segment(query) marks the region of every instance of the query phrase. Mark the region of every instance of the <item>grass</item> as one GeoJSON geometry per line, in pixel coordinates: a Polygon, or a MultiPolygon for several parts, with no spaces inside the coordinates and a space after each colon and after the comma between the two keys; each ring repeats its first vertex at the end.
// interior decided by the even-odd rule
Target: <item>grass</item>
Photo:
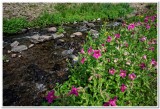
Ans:
{"type": "Polygon", "coordinates": [[[49,13],[45,11],[37,18],[32,21],[28,21],[24,18],[17,18],[7,19],[3,19],[3,32],[9,34],[11,34],[19,32],[21,29],[30,27],[33,28],[40,28],[45,27],[49,25],[60,25],[64,23],[72,23],[75,21],[81,21],[85,20],[89,21],[98,18],[110,20],[108,19],[113,19],[124,16],[129,13],[132,12],[133,9],[129,7],[129,4],[123,3],[118,4],[104,3],[82,3],[77,4],[73,3],[65,3],[63,4],[56,4],[55,9],[56,9],[56,13],[49,13]]]}
{"type": "Polygon", "coordinates": [[[73,67],[70,66],[70,70],[71,74],[68,81],[63,84],[59,84],[53,89],[54,91],[49,92],[46,95],[48,102],[43,102],[42,106],[43,105],[52,106],[101,106],[105,105],[116,106],[157,106],[157,66],[156,68],[157,60],[157,46],[156,42],[157,36],[157,29],[156,10],[155,5],[152,11],[145,12],[143,15],[135,16],[127,21],[128,23],[117,30],[113,30],[107,31],[104,25],[100,31],[99,39],[93,39],[89,32],[87,40],[79,54],[79,62],[73,67]],[[92,50],[100,50],[98,51],[92,51],[89,55],[88,51],[92,46],[92,50]],[[116,39],[117,34],[121,36],[116,39]],[[147,26],[149,24],[150,28],[147,26]]]}

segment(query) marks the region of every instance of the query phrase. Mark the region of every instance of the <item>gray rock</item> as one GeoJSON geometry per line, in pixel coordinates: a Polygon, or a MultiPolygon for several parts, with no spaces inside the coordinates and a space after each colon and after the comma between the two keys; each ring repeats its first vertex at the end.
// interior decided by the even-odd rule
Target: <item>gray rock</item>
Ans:
{"type": "Polygon", "coordinates": [[[55,27],[50,27],[52,28],[48,28],[48,32],[56,32],[57,30],[57,28],[55,27]]]}
{"type": "Polygon", "coordinates": [[[43,84],[36,83],[36,87],[39,91],[43,91],[47,90],[45,85],[43,84]]]}
{"type": "Polygon", "coordinates": [[[13,52],[20,52],[28,49],[26,45],[21,45],[19,46],[14,47],[10,50],[13,52]]]}
{"type": "Polygon", "coordinates": [[[78,57],[74,55],[71,55],[68,57],[72,59],[74,63],[78,62],[78,57]]]}
{"type": "Polygon", "coordinates": [[[12,48],[18,46],[19,44],[19,42],[18,41],[15,41],[9,45],[12,47],[12,48]]]}
{"type": "Polygon", "coordinates": [[[97,21],[100,21],[101,19],[102,18],[98,18],[97,21]]]}
{"type": "Polygon", "coordinates": [[[59,39],[58,42],[65,42],[65,40],[61,39],[59,39]]]}
{"type": "Polygon", "coordinates": [[[30,44],[28,48],[30,48],[34,46],[34,44],[30,44]]]}
{"type": "Polygon", "coordinates": [[[83,23],[87,24],[89,22],[87,21],[83,21],[83,23]]]}
{"type": "Polygon", "coordinates": [[[82,36],[82,33],[80,32],[76,32],[74,33],[69,37],[81,36],[82,36]]]}
{"type": "Polygon", "coordinates": [[[12,54],[11,57],[14,58],[16,57],[16,54],[12,54]]]}
{"type": "Polygon", "coordinates": [[[77,22],[75,20],[73,24],[77,24],[77,22]]]}
{"type": "Polygon", "coordinates": [[[52,34],[53,39],[61,38],[64,37],[64,34],[60,34],[54,33],[56,34],[52,34]]]}
{"type": "Polygon", "coordinates": [[[114,22],[109,24],[108,23],[107,27],[114,27],[118,26],[122,24],[121,22],[114,22]]]}
{"type": "Polygon", "coordinates": [[[90,32],[93,38],[98,38],[99,35],[98,31],[91,29],[90,32]]]}
{"type": "Polygon", "coordinates": [[[96,26],[92,23],[87,23],[87,26],[91,27],[95,27],[96,26]]]}
{"type": "Polygon", "coordinates": [[[23,33],[27,32],[27,29],[22,29],[21,32],[23,33]]]}
{"type": "Polygon", "coordinates": [[[34,35],[30,37],[30,41],[34,43],[38,43],[50,40],[52,39],[52,36],[47,36],[45,35],[41,36],[37,34],[38,35],[34,35]]]}
{"type": "Polygon", "coordinates": [[[79,30],[79,31],[84,32],[82,31],[87,31],[88,29],[86,25],[85,23],[85,25],[80,27],[79,30]]]}
{"type": "Polygon", "coordinates": [[[64,56],[71,55],[73,53],[74,49],[69,49],[71,50],[65,50],[61,53],[63,57],[64,56]]]}

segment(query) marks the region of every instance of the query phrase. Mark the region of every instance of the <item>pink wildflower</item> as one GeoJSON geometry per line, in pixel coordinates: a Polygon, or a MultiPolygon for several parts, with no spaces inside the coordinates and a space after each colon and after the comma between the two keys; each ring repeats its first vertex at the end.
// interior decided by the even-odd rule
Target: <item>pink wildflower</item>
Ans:
{"type": "Polygon", "coordinates": [[[120,70],[120,75],[122,78],[126,77],[126,71],[124,70],[120,70]]]}
{"type": "Polygon", "coordinates": [[[150,25],[147,24],[146,27],[146,29],[150,29],[150,25]]]}
{"type": "Polygon", "coordinates": [[[154,51],[154,47],[151,47],[147,49],[150,49],[148,50],[154,51]]]}
{"type": "Polygon", "coordinates": [[[115,71],[115,69],[111,68],[113,69],[109,69],[109,73],[113,75],[114,75],[115,71]]]}
{"type": "Polygon", "coordinates": [[[109,36],[108,35],[107,42],[111,42],[112,38],[113,37],[109,36]]]}
{"type": "Polygon", "coordinates": [[[156,60],[154,59],[152,59],[151,64],[152,66],[156,66],[157,64],[156,60]]]}
{"type": "Polygon", "coordinates": [[[140,39],[142,42],[146,41],[146,37],[144,36],[140,39]]]}
{"type": "Polygon", "coordinates": [[[145,59],[146,61],[147,58],[146,54],[145,56],[144,54],[143,59],[145,59]]]}
{"type": "Polygon", "coordinates": [[[81,50],[81,54],[85,54],[83,47],[81,50]]]}
{"type": "Polygon", "coordinates": [[[120,34],[115,34],[115,38],[120,38],[120,34]]]}
{"type": "Polygon", "coordinates": [[[123,92],[127,89],[127,86],[123,84],[122,84],[120,90],[121,88],[122,93],[123,92]]]}
{"type": "Polygon", "coordinates": [[[101,55],[101,54],[100,50],[94,50],[94,52],[93,57],[97,59],[102,56],[101,55]]]}
{"type": "Polygon", "coordinates": [[[115,98],[109,100],[109,102],[106,102],[102,105],[105,106],[118,106],[116,105],[117,97],[113,97],[115,98]]]}
{"type": "Polygon", "coordinates": [[[49,92],[48,93],[46,97],[46,101],[47,99],[48,103],[51,103],[58,97],[53,94],[55,94],[54,90],[49,92]]]}
{"type": "Polygon", "coordinates": [[[70,94],[74,94],[72,95],[78,96],[78,89],[73,86],[72,87],[72,88],[70,92],[68,93],[70,94]]]}
{"type": "Polygon", "coordinates": [[[145,69],[146,66],[145,63],[141,63],[140,65],[141,69],[145,69]]]}
{"type": "Polygon", "coordinates": [[[82,64],[84,64],[84,63],[86,60],[87,59],[83,57],[81,61],[82,64]]]}
{"type": "Polygon", "coordinates": [[[93,52],[93,50],[91,46],[88,50],[88,54],[91,55],[93,52]]]}
{"type": "Polygon", "coordinates": [[[136,76],[133,72],[132,74],[129,74],[129,78],[132,80],[133,80],[137,77],[136,76]]]}
{"type": "Polygon", "coordinates": [[[135,28],[135,24],[133,23],[128,25],[128,30],[131,30],[135,28]]]}

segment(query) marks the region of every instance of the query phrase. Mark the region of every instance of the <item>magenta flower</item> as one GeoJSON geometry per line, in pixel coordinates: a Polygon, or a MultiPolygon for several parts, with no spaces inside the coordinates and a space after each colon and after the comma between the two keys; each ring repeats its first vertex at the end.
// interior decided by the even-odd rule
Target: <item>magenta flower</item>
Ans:
{"type": "Polygon", "coordinates": [[[137,77],[136,76],[133,72],[132,74],[129,74],[129,78],[132,80],[133,80],[137,77]]]}
{"type": "Polygon", "coordinates": [[[114,75],[115,71],[115,69],[111,68],[113,69],[109,69],[109,73],[113,75],[114,75]]]}
{"type": "Polygon", "coordinates": [[[147,49],[150,49],[148,50],[154,51],[154,47],[151,47],[147,49]]]}
{"type": "Polygon", "coordinates": [[[135,24],[133,23],[128,25],[128,30],[131,30],[135,28],[135,24]]]}
{"type": "Polygon", "coordinates": [[[103,46],[104,48],[104,44],[100,44],[103,46]]]}
{"type": "Polygon", "coordinates": [[[46,96],[46,101],[47,99],[48,103],[51,103],[58,97],[53,94],[55,94],[54,90],[47,93],[49,94],[46,96]]]}
{"type": "Polygon", "coordinates": [[[145,59],[146,61],[147,58],[146,54],[145,56],[144,54],[143,59],[145,59]]]}
{"type": "Polygon", "coordinates": [[[109,100],[109,101],[104,103],[103,106],[118,106],[116,105],[117,97],[113,97],[115,98],[109,100]]]}
{"type": "Polygon", "coordinates": [[[146,66],[145,63],[141,63],[140,66],[141,69],[145,69],[146,66]]]}
{"type": "Polygon", "coordinates": [[[154,21],[156,17],[155,16],[151,16],[152,23],[153,21],[154,23],[154,21]]]}
{"type": "Polygon", "coordinates": [[[143,42],[146,41],[146,37],[144,36],[141,38],[139,39],[143,42]]]}
{"type": "Polygon", "coordinates": [[[122,78],[126,77],[126,71],[124,70],[120,70],[120,75],[122,78]]]}
{"type": "Polygon", "coordinates": [[[93,52],[93,50],[91,46],[88,50],[88,54],[91,55],[93,52]]]}
{"type": "Polygon", "coordinates": [[[101,54],[100,50],[94,50],[94,52],[93,57],[97,59],[102,56],[101,55],[101,54]]]}
{"type": "Polygon", "coordinates": [[[150,25],[147,24],[146,27],[146,29],[150,29],[150,25]]]}
{"type": "Polygon", "coordinates": [[[120,38],[120,34],[115,34],[115,38],[120,38]]]}
{"type": "Polygon", "coordinates": [[[149,18],[149,16],[146,16],[144,20],[145,23],[147,23],[149,18]]]}
{"type": "Polygon", "coordinates": [[[83,47],[81,50],[81,54],[85,54],[83,47]]]}
{"type": "Polygon", "coordinates": [[[123,92],[127,89],[127,86],[123,84],[122,84],[120,89],[122,93],[123,92]]]}
{"type": "Polygon", "coordinates": [[[82,64],[84,64],[84,63],[86,60],[87,59],[83,57],[81,61],[82,64]]]}
{"type": "Polygon", "coordinates": [[[152,66],[156,66],[157,64],[158,63],[154,60],[156,59],[152,59],[151,64],[152,66]]]}
{"type": "Polygon", "coordinates": [[[113,37],[109,36],[108,35],[107,42],[111,42],[112,38],[113,37]]]}
{"type": "Polygon", "coordinates": [[[72,94],[76,96],[78,96],[78,89],[73,86],[72,87],[72,88],[70,92],[69,91],[70,96],[72,94]]]}

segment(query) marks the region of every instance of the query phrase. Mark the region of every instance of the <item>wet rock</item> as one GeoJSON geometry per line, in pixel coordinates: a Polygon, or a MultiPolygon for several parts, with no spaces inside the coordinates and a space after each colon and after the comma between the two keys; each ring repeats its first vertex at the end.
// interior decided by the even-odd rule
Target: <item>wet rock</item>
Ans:
{"type": "Polygon", "coordinates": [[[98,38],[99,34],[98,31],[91,29],[90,31],[90,35],[91,34],[93,38],[98,38]]]}
{"type": "Polygon", "coordinates": [[[86,25],[85,23],[85,25],[80,27],[79,30],[79,31],[84,32],[82,31],[87,31],[88,29],[86,25]]]}
{"type": "Polygon", "coordinates": [[[87,26],[91,27],[95,27],[94,23],[87,23],[87,26]]]}
{"type": "Polygon", "coordinates": [[[34,35],[30,37],[30,41],[34,43],[38,43],[50,40],[52,39],[52,36],[47,36],[45,35],[41,36],[37,34],[38,35],[34,35]]]}
{"type": "Polygon", "coordinates": [[[17,46],[11,49],[12,52],[20,52],[28,49],[26,45],[19,45],[21,46],[17,46]]]}
{"type": "Polygon", "coordinates": [[[60,34],[54,33],[56,34],[52,34],[53,39],[61,38],[64,37],[64,34],[60,34]]]}
{"type": "Polygon", "coordinates": [[[34,46],[34,44],[30,44],[28,48],[30,48],[34,46]]]}
{"type": "Polygon", "coordinates": [[[115,23],[111,23],[106,26],[108,27],[114,27],[118,26],[122,24],[121,22],[113,22],[115,23]]]}
{"type": "Polygon", "coordinates": [[[74,63],[77,63],[78,61],[78,57],[74,55],[71,55],[68,57],[72,59],[74,63]]]}
{"type": "Polygon", "coordinates": [[[11,53],[10,49],[9,51],[8,49],[7,53],[11,53]]]}
{"type": "Polygon", "coordinates": [[[36,87],[39,91],[43,91],[47,90],[45,85],[44,84],[36,83],[36,87]]]}
{"type": "Polygon", "coordinates": [[[19,58],[23,56],[22,55],[18,55],[19,58]]]}
{"type": "Polygon", "coordinates": [[[14,58],[18,55],[15,54],[12,54],[11,57],[14,58]]]}
{"type": "Polygon", "coordinates": [[[100,21],[101,19],[102,18],[98,18],[97,21],[100,21]]]}
{"type": "Polygon", "coordinates": [[[81,36],[82,36],[82,33],[80,32],[76,32],[74,33],[69,37],[81,36]]]}
{"type": "Polygon", "coordinates": [[[73,53],[74,49],[69,49],[71,50],[64,50],[61,54],[63,55],[61,56],[71,55],[73,53]]]}
{"type": "Polygon", "coordinates": [[[12,47],[12,48],[18,46],[19,44],[19,42],[18,41],[15,41],[9,45],[12,47]]]}
{"type": "Polygon", "coordinates": [[[59,39],[58,42],[65,42],[65,40],[61,39],[59,39]]]}
{"type": "Polygon", "coordinates": [[[55,27],[50,27],[52,28],[48,28],[48,32],[56,32],[57,30],[57,28],[55,27]]]}
{"type": "Polygon", "coordinates": [[[27,29],[22,29],[21,32],[23,33],[27,32],[27,29]]]}
{"type": "Polygon", "coordinates": [[[87,21],[83,21],[83,23],[87,24],[89,22],[87,21]]]}

